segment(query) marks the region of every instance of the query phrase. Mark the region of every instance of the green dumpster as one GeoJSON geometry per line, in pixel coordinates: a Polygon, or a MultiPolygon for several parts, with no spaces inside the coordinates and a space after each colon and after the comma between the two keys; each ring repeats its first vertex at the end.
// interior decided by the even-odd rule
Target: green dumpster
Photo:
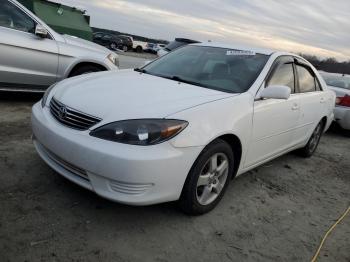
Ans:
{"type": "Polygon", "coordinates": [[[92,36],[93,32],[89,24],[91,18],[85,14],[85,11],[80,10],[74,7],[70,7],[65,5],[44,0],[19,0],[19,2],[29,9],[39,17],[53,29],[57,32],[62,34],[66,34],[76,36],[88,40],[92,41],[92,36]]]}

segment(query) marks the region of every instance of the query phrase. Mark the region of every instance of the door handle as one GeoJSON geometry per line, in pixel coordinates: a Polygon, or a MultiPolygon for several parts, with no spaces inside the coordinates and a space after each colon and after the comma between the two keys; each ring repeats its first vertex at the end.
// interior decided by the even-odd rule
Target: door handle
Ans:
{"type": "Polygon", "coordinates": [[[323,98],[321,98],[320,101],[320,103],[325,103],[327,101],[323,98]]]}

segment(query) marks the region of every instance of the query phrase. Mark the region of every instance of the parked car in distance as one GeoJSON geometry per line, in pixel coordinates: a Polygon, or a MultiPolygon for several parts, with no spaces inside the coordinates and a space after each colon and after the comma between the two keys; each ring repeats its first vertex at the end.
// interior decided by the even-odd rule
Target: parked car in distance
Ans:
{"type": "Polygon", "coordinates": [[[327,84],[329,89],[334,91],[336,94],[336,104],[334,112],[335,116],[335,121],[344,129],[350,130],[350,75],[337,74],[324,72],[320,72],[327,84]]]}
{"type": "Polygon", "coordinates": [[[200,214],[210,211],[218,204],[232,178],[290,151],[297,150],[303,157],[310,157],[315,151],[322,135],[333,121],[335,94],[328,89],[324,81],[311,64],[302,58],[293,54],[210,43],[184,46],[152,62],[140,69],[119,71],[115,73],[104,72],[63,81],[47,91],[42,100],[33,106],[32,117],[33,141],[37,151],[43,160],[61,175],[83,187],[111,200],[132,205],[147,205],[178,200],[183,211],[190,214],[200,214]]]}
{"type": "Polygon", "coordinates": [[[119,35],[110,34],[110,33],[97,32],[93,34],[93,42],[106,47],[112,50],[122,50],[125,52],[132,49],[133,43],[128,37],[119,35]]]}
{"type": "Polygon", "coordinates": [[[126,35],[119,35],[117,36],[121,37],[128,38],[126,39],[130,42],[133,42],[134,41],[132,36],[126,35]]]}
{"type": "Polygon", "coordinates": [[[199,41],[183,38],[176,38],[175,40],[169,43],[169,44],[162,48],[157,51],[158,56],[162,56],[182,46],[195,43],[200,43],[199,41]]]}
{"type": "Polygon", "coordinates": [[[165,45],[164,44],[152,43],[147,43],[145,52],[148,52],[153,54],[157,54],[157,52],[161,49],[165,47],[165,45]]]}
{"type": "Polygon", "coordinates": [[[58,34],[32,13],[16,1],[12,0],[2,0],[0,10],[0,90],[11,91],[38,91],[42,92],[54,83],[65,78],[93,72],[118,69],[119,60],[118,55],[106,49],[88,41],[71,36],[58,34]]]}
{"type": "Polygon", "coordinates": [[[144,52],[147,48],[147,42],[139,41],[135,41],[134,39],[133,44],[133,50],[138,53],[140,53],[144,52]]]}
{"type": "Polygon", "coordinates": [[[122,50],[126,52],[127,51],[129,51],[133,49],[133,38],[131,36],[123,35],[118,35],[118,37],[122,39],[123,43],[123,45],[122,50]]]}

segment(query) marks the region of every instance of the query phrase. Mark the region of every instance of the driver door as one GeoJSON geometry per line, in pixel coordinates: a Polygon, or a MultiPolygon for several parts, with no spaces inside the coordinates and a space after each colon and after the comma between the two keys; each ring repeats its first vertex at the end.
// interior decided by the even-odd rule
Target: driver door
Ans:
{"type": "Polygon", "coordinates": [[[45,89],[56,81],[57,77],[58,62],[58,47],[56,41],[49,37],[44,39],[39,37],[34,34],[37,22],[22,9],[10,1],[4,1],[0,9],[0,89],[17,90],[41,90],[45,89]]]}
{"type": "Polygon", "coordinates": [[[295,134],[300,114],[300,106],[298,97],[295,93],[296,79],[294,71],[293,58],[289,57],[283,57],[276,60],[272,70],[265,82],[264,88],[270,85],[283,85],[291,88],[291,94],[290,98],[286,100],[282,99],[257,99],[254,103],[253,128],[251,142],[245,163],[245,167],[249,168],[282,153],[296,144],[296,136],[295,134]]]}

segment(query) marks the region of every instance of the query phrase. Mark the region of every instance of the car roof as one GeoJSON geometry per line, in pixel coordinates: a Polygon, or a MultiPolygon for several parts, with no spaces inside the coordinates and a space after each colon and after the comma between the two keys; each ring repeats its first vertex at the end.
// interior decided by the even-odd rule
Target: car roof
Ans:
{"type": "Polygon", "coordinates": [[[248,45],[239,45],[222,43],[212,42],[203,42],[205,43],[201,43],[191,44],[194,45],[198,46],[215,47],[240,50],[250,51],[261,54],[270,55],[274,53],[278,53],[291,55],[295,56],[295,54],[287,53],[283,52],[279,52],[275,50],[269,49],[265,49],[247,46],[248,45]]]}

